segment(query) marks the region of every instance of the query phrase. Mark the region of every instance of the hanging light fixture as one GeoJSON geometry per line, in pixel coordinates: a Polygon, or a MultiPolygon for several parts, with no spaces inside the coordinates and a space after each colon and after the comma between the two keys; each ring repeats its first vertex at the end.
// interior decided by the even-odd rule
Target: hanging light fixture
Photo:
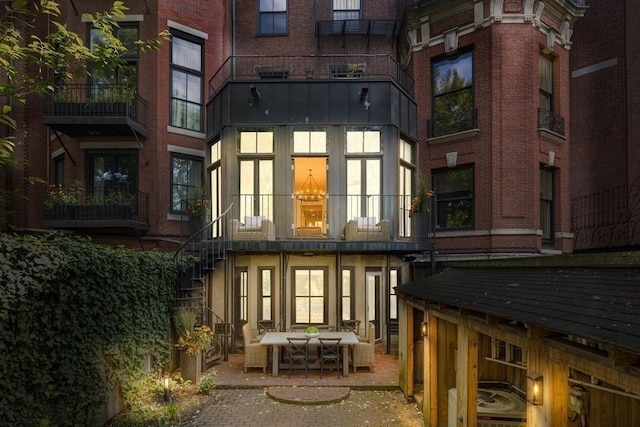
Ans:
{"type": "Polygon", "coordinates": [[[324,199],[326,197],[326,193],[322,191],[312,175],[312,169],[309,169],[309,174],[303,184],[297,192],[296,190],[296,199],[303,201],[316,201],[324,199]]]}

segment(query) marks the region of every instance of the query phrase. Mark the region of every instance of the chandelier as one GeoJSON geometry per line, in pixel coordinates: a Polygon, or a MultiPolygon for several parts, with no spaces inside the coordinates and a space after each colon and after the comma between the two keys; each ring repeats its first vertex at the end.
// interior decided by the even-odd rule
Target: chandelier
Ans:
{"type": "Polygon", "coordinates": [[[296,191],[296,198],[301,201],[318,201],[326,198],[326,192],[322,191],[312,175],[312,169],[309,169],[309,174],[300,189],[301,190],[296,191]]]}

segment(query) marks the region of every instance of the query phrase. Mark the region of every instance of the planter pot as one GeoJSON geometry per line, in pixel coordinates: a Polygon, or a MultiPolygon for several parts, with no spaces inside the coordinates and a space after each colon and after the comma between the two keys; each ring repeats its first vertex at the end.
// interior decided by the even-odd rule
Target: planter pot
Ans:
{"type": "Polygon", "coordinates": [[[431,218],[429,213],[423,212],[413,212],[411,215],[411,232],[412,240],[417,241],[426,242],[428,239],[430,227],[430,222],[431,218]]]}
{"type": "Polygon", "coordinates": [[[202,370],[202,355],[199,351],[196,356],[191,356],[187,355],[186,351],[182,350],[180,353],[180,372],[183,379],[191,381],[194,384],[198,384],[201,378],[202,370]]]}

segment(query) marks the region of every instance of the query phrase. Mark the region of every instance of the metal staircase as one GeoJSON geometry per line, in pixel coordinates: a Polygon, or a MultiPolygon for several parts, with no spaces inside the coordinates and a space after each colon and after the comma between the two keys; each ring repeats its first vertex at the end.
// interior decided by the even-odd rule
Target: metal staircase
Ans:
{"type": "Polygon", "coordinates": [[[207,303],[211,298],[212,287],[207,285],[207,275],[226,259],[227,246],[224,232],[220,233],[220,237],[211,238],[214,229],[224,230],[223,226],[225,215],[230,211],[231,205],[226,211],[191,234],[174,255],[174,259],[182,255],[191,255],[197,260],[190,268],[177,274],[174,292],[174,310],[185,308],[194,312],[196,316],[196,326],[207,325],[214,331],[215,335],[212,345],[203,352],[203,369],[207,369],[218,361],[223,360],[228,360],[229,348],[233,338],[233,325],[222,318],[207,303]]]}

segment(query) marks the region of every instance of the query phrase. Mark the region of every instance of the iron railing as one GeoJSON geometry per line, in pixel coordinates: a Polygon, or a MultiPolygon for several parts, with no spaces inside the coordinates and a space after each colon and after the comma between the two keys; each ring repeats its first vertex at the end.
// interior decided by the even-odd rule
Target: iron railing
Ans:
{"type": "Polygon", "coordinates": [[[470,130],[477,128],[477,108],[465,111],[461,111],[453,114],[436,116],[428,120],[428,137],[432,138],[470,130]]]}
{"type": "Polygon", "coordinates": [[[137,221],[148,224],[149,209],[148,194],[138,191],[130,190],[125,187],[112,188],[103,186],[87,187],[51,185],[43,198],[44,220],[63,221],[81,221],[128,220],[137,221]]]}
{"type": "Polygon", "coordinates": [[[324,80],[341,79],[386,79],[394,81],[409,94],[413,94],[414,84],[413,80],[395,60],[386,54],[363,54],[361,55],[326,55],[304,56],[262,56],[258,55],[236,56],[229,57],[217,71],[209,81],[209,97],[213,97],[228,81],[247,81],[283,79],[299,80],[306,79],[324,80]]]}
{"type": "Polygon", "coordinates": [[[560,135],[564,135],[564,118],[556,114],[549,110],[542,108],[538,108],[538,124],[539,128],[546,129],[551,131],[560,135]]]}
{"type": "Polygon", "coordinates": [[[148,121],[148,103],[138,95],[136,89],[124,84],[61,84],[56,86],[55,91],[47,95],[45,103],[45,115],[77,117],[126,117],[147,129],[148,121]]]}

